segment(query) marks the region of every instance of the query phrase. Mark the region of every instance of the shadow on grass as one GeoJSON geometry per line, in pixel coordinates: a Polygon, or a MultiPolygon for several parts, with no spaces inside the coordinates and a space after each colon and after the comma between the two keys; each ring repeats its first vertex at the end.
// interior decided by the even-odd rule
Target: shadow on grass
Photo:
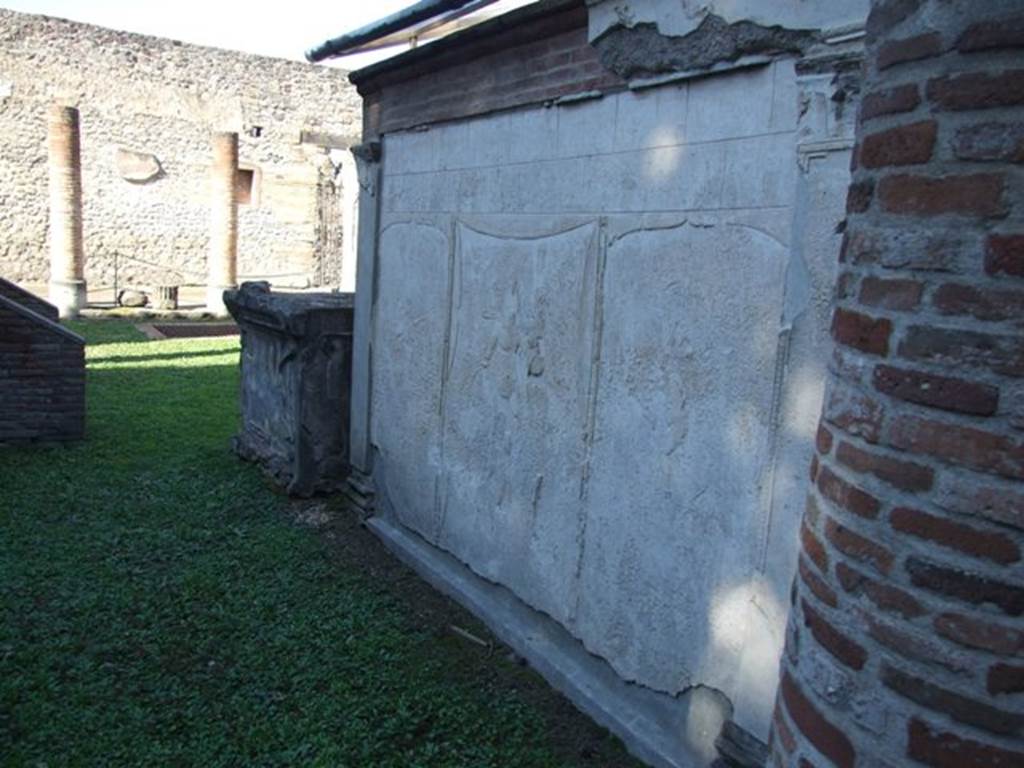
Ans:
{"type": "MultiPolygon", "coordinates": [[[[553,749],[547,719],[501,676],[518,673],[513,661],[481,656],[480,670],[459,675],[470,666],[438,640],[437,630],[411,620],[409,607],[317,536],[290,523],[288,501],[270,490],[258,470],[235,459],[228,446],[237,425],[238,365],[206,363],[216,354],[236,354],[237,347],[200,342],[180,344],[182,366],[173,366],[167,341],[140,347],[138,357],[123,347],[109,350],[126,364],[87,369],[87,439],[74,447],[0,453],[0,722],[0,764],[20,765],[312,765],[543,768],[578,765],[633,765],[617,746],[597,763],[553,749]]],[[[567,729],[582,733],[589,725],[577,715],[567,729]]]]}
{"type": "Polygon", "coordinates": [[[87,345],[116,343],[120,344],[129,343],[140,343],[148,341],[147,337],[130,322],[116,319],[80,319],[63,321],[64,326],[85,338],[87,345]]]}

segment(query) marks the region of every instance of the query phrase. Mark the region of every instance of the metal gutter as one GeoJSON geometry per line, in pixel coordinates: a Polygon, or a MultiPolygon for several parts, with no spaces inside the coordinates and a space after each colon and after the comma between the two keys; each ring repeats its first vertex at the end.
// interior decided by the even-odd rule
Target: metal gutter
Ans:
{"type": "Polygon", "coordinates": [[[308,61],[315,63],[331,57],[366,49],[367,44],[373,43],[395,33],[401,32],[424,22],[429,22],[442,15],[449,14],[448,20],[462,14],[456,13],[470,5],[471,9],[464,9],[466,13],[492,3],[497,0],[422,0],[391,15],[344,35],[329,40],[306,52],[305,56],[308,61]]]}

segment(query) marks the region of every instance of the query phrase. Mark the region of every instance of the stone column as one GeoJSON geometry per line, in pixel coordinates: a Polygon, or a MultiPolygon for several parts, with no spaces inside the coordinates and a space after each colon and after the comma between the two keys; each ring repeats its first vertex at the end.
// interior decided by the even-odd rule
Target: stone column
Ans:
{"type": "Polygon", "coordinates": [[[49,300],[57,307],[61,317],[74,317],[87,303],[84,270],[79,112],[76,108],[53,105],[48,117],[49,186],[50,190],[50,269],[49,300]]]}
{"type": "Polygon", "coordinates": [[[238,162],[238,134],[233,132],[216,132],[212,137],[213,161],[210,180],[210,195],[211,223],[206,304],[208,311],[221,315],[227,314],[223,299],[223,291],[237,286],[237,246],[238,234],[236,181],[238,162]]]}
{"type": "Polygon", "coordinates": [[[1024,67],[1024,12],[1018,0],[875,0],[868,20],[864,86],[832,326],[834,350],[800,538],[801,546],[771,739],[772,766],[934,766],[942,768],[1024,766],[1024,213],[1024,67]]]}

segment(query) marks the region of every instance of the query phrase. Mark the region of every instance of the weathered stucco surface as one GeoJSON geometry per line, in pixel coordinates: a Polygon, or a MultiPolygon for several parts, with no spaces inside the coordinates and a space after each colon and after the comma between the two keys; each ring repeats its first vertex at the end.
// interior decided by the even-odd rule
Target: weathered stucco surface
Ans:
{"type": "Polygon", "coordinates": [[[248,282],[236,290],[224,291],[224,302],[241,329],[240,391],[241,427],[233,442],[235,450],[243,458],[258,462],[290,495],[303,496],[335,490],[348,472],[350,388],[352,352],[352,295],[340,293],[273,293],[266,282],[248,282]]]}
{"type": "Polygon", "coordinates": [[[253,199],[239,208],[239,269],[242,276],[266,275],[277,283],[338,282],[341,250],[338,235],[342,208],[335,178],[339,157],[330,158],[327,143],[357,143],[360,130],[359,98],[341,70],[184,44],[45,17],[0,10],[0,201],[0,273],[15,281],[45,283],[48,275],[46,113],[53,101],[80,108],[86,277],[91,287],[112,284],[115,253],[120,260],[120,285],[169,282],[204,283],[210,214],[205,190],[211,158],[210,132],[227,130],[240,132],[240,166],[254,171],[253,199]]]}
{"type": "Polygon", "coordinates": [[[629,27],[641,24],[655,24],[662,35],[680,37],[691,34],[710,16],[716,16],[729,24],[752,24],[767,28],[781,28],[789,30],[833,30],[851,26],[862,26],[868,12],[869,0],[673,0],[587,0],[590,39],[595,40],[611,28],[617,26],[629,27]]]}
{"type": "Polygon", "coordinates": [[[371,438],[379,506],[383,512],[555,619],[626,679],[672,696],[705,685],[728,695],[737,722],[762,737],[767,733],[785,624],[802,492],[797,478],[808,464],[820,402],[828,305],[849,156],[848,124],[838,117],[831,76],[798,76],[792,58],[718,75],[567,104],[502,113],[385,136],[373,329],[371,438]]]}

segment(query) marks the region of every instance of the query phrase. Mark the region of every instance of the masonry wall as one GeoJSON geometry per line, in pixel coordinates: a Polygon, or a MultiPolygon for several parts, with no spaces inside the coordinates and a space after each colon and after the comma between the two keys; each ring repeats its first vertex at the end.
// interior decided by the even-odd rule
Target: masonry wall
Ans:
{"type": "Polygon", "coordinates": [[[59,316],[58,309],[48,302],[39,298],[34,294],[12,282],[0,277],[0,295],[50,320],[57,322],[59,316]]]}
{"type": "Polygon", "coordinates": [[[243,276],[265,276],[287,284],[336,283],[340,272],[341,198],[336,176],[343,152],[327,150],[359,141],[359,99],[340,70],[190,45],[39,16],[0,10],[0,201],[0,274],[23,283],[45,283],[48,277],[46,111],[54,100],[79,107],[81,116],[86,277],[92,288],[113,284],[115,256],[120,261],[120,284],[204,283],[210,212],[205,198],[212,130],[240,131],[240,166],[254,171],[252,202],[240,206],[239,272],[243,276]],[[124,167],[149,162],[125,156],[124,151],[155,156],[160,170],[150,181],[125,179],[124,167]]]}
{"type": "Polygon", "coordinates": [[[1024,765],[1024,413],[1024,151],[1024,18],[1019,2],[953,3],[936,0],[877,0],[868,21],[866,77],[832,328],[835,348],[801,531],[802,545],[773,731],[773,766],[927,766],[973,768],[1024,765]]]}
{"type": "Polygon", "coordinates": [[[737,723],[766,739],[776,687],[805,481],[823,389],[829,316],[857,93],[833,65],[848,50],[823,47],[820,57],[777,56],[733,63],[725,72],[648,87],[600,71],[580,13],[578,30],[552,28],[484,55],[366,93],[368,118],[384,135],[374,311],[370,429],[378,509],[557,621],[626,680],[676,699],[686,723],[687,696],[699,687],[719,691],[737,723]],[[486,82],[477,98],[483,114],[444,113],[449,83],[486,82]],[[398,94],[426,93],[417,129],[398,94]]]}
{"type": "Polygon", "coordinates": [[[9,292],[0,289],[0,444],[36,441],[63,441],[83,438],[85,424],[85,389],[84,340],[56,322],[8,298],[9,292]]]}

